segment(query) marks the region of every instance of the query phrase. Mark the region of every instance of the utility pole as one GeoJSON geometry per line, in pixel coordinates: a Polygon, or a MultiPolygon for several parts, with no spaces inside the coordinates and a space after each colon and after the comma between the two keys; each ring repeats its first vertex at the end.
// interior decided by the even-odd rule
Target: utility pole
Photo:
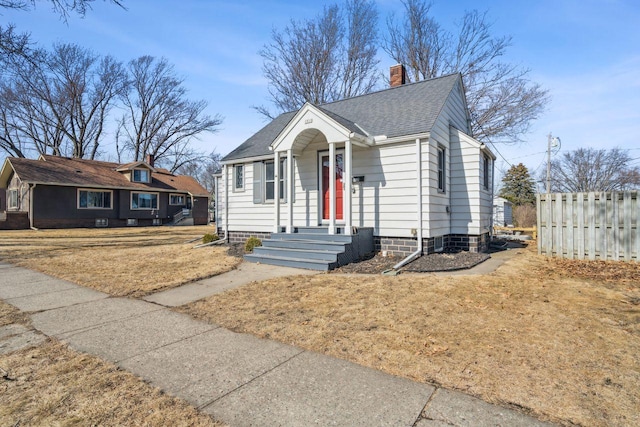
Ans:
{"type": "Polygon", "coordinates": [[[546,190],[549,195],[551,187],[550,188],[551,180],[551,149],[557,147],[560,143],[560,138],[556,137],[554,138],[550,132],[548,136],[547,162],[546,190]]]}

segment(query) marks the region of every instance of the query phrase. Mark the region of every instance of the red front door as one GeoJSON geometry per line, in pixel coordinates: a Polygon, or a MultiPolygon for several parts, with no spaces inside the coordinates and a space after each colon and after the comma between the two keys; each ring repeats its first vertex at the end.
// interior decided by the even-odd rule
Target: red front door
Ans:
{"type": "MultiPolygon", "coordinates": [[[[336,213],[336,220],[343,220],[343,164],[344,155],[341,153],[336,154],[335,175],[335,185],[336,195],[335,199],[336,213]]],[[[322,220],[330,220],[330,188],[329,155],[324,155],[321,162],[322,166],[322,220]]]]}

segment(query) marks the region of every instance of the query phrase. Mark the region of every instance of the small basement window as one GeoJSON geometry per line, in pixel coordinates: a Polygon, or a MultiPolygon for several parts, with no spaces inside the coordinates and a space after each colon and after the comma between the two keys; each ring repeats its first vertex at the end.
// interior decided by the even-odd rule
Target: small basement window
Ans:
{"type": "Polygon", "coordinates": [[[439,236],[434,238],[434,251],[437,252],[442,252],[444,249],[444,241],[443,236],[439,236]]]}
{"type": "Polygon", "coordinates": [[[107,227],[108,225],[108,219],[106,218],[96,218],[95,221],[95,227],[107,227]]]}
{"type": "Polygon", "coordinates": [[[138,224],[138,220],[134,218],[130,218],[128,219],[127,220],[127,226],[136,226],[138,224]]]}

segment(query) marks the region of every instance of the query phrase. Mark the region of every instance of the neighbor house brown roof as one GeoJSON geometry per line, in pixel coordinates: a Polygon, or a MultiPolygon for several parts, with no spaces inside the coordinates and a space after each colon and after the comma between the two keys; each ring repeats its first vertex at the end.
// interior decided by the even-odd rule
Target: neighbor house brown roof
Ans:
{"type": "Polygon", "coordinates": [[[0,174],[0,187],[6,187],[9,174],[8,164],[18,176],[22,182],[40,184],[86,187],[111,188],[138,190],[148,190],[172,192],[188,192],[195,196],[208,196],[209,192],[190,176],[175,175],[164,169],[156,169],[147,165],[151,171],[152,183],[130,182],[125,173],[116,171],[124,165],[116,163],[63,157],[46,155],[42,155],[38,160],[19,158],[7,158],[0,174]]]}

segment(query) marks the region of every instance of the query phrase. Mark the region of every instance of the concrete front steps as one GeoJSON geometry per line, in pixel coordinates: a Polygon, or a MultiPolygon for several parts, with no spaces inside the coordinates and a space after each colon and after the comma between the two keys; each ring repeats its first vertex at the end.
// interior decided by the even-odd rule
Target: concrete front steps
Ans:
{"type": "Polygon", "coordinates": [[[263,239],[261,247],[255,247],[253,253],[244,256],[245,260],[252,262],[259,262],[265,264],[324,271],[328,271],[356,260],[373,251],[372,229],[361,229],[354,235],[337,234],[329,235],[326,227],[298,227],[294,233],[272,233],[269,239],[263,239]]]}

